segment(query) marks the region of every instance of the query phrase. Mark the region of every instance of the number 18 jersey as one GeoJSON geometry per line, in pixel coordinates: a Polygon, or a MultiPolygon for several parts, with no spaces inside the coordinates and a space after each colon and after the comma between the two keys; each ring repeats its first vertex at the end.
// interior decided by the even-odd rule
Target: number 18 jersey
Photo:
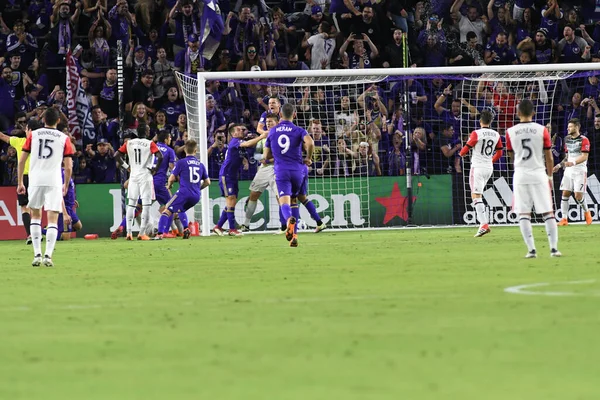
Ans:
{"type": "Polygon", "coordinates": [[[515,183],[523,184],[532,183],[539,183],[547,179],[544,154],[544,150],[552,147],[551,139],[548,130],[543,126],[534,122],[520,123],[507,129],[506,136],[507,151],[514,151],[514,164],[515,170],[514,175],[515,183]]]}
{"type": "Polygon", "coordinates": [[[128,155],[130,168],[130,179],[139,182],[148,179],[152,180],[151,170],[153,162],[153,155],[159,151],[160,151],[157,145],[152,140],[136,138],[126,141],[119,149],[120,153],[128,155]]]}
{"type": "Polygon", "coordinates": [[[492,160],[496,150],[502,150],[502,142],[498,132],[489,128],[481,128],[472,132],[466,145],[472,149],[471,162],[471,168],[484,168],[493,169],[493,164],[492,160]]]}

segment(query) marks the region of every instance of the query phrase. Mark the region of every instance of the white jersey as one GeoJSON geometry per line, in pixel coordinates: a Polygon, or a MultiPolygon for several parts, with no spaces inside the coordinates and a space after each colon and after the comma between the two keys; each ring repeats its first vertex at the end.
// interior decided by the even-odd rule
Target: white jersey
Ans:
{"type": "MultiPolygon", "coordinates": [[[[582,135],[578,135],[576,138],[572,138],[570,135],[566,135],[564,145],[564,149],[567,154],[567,161],[575,163],[575,162],[581,155],[590,151],[590,143],[588,138],[582,135]]],[[[565,168],[565,174],[572,177],[579,174],[587,174],[587,161],[582,162],[582,163],[565,168]]]]}
{"type": "Polygon", "coordinates": [[[336,46],[335,40],[331,38],[325,39],[321,33],[319,33],[308,38],[307,42],[312,46],[311,53],[311,70],[330,69],[330,62],[336,46]],[[327,63],[325,68],[322,67],[322,61],[327,59],[327,63]]]}
{"type": "Polygon", "coordinates": [[[482,128],[473,131],[466,145],[467,147],[472,148],[471,163],[471,168],[484,168],[493,169],[493,162],[492,160],[496,150],[502,150],[502,142],[498,132],[489,128],[482,128]]]}
{"type": "Polygon", "coordinates": [[[150,169],[152,168],[154,159],[153,153],[154,154],[160,151],[157,145],[152,140],[136,138],[126,141],[119,149],[120,153],[128,155],[130,168],[130,179],[139,182],[153,179],[150,169]]]}
{"type": "Polygon", "coordinates": [[[73,147],[69,137],[62,132],[51,128],[42,128],[34,131],[27,139],[23,147],[23,151],[30,153],[29,186],[36,187],[63,187],[61,170],[63,158],[74,155],[73,147]]]}
{"type": "Polygon", "coordinates": [[[534,183],[539,183],[547,179],[544,152],[544,150],[552,148],[551,138],[548,131],[544,126],[534,122],[528,122],[524,123],[520,123],[506,130],[506,137],[507,151],[514,151],[514,177],[515,183],[523,184],[534,183]]]}

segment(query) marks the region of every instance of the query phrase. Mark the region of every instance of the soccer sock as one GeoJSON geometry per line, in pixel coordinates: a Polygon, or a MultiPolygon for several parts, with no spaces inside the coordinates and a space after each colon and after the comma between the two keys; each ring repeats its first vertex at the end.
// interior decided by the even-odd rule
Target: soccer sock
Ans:
{"type": "Polygon", "coordinates": [[[126,212],[126,226],[127,234],[131,234],[132,232],[133,223],[135,211],[135,207],[131,206],[128,206],[126,212]]]}
{"type": "MultiPolygon", "coordinates": [[[[62,234],[65,230],[64,218],[62,212],[59,216],[57,224],[57,231],[58,229],[57,236],[57,237],[59,241],[62,237],[62,234]]],[[[49,226],[45,229],[49,229],[50,223],[49,226]]],[[[47,236],[47,231],[46,234],[47,236]]]]}
{"type": "Polygon", "coordinates": [[[227,213],[228,207],[225,207],[222,212],[219,220],[217,224],[218,228],[222,228],[224,224],[227,219],[227,213]]]}
{"type": "Polygon", "coordinates": [[[562,197],[561,206],[562,218],[568,220],[569,202],[569,197],[563,197],[565,196],[562,197]]]}
{"type": "Polygon", "coordinates": [[[182,215],[180,215],[185,213],[179,213],[177,218],[174,219],[174,222],[176,226],[179,233],[183,233],[183,231],[186,227],[187,229],[187,215],[185,218],[186,223],[184,224],[182,220],[182,215]]]}
{"type": "Polygon", "coordinates": [[[281,227],[282,230],[285,230],[287,225],[287,220],[284,216],[281,207],[279,209],[279,215],[281,227]]]}
{"type": "Polygon", "coordinates": [[[485,212],[485,206],[482,199],[481,198],[477,198],[473,200],[473,205],[476,211],[477,218],[480,224],[480,226],[483,226],[488,224],[487,216],[485,212]]]}
{"type": "Polygon", "coordinates": [[[311,217],[316,221],[319,226],[323,224],[320,217],[313,202],[308,200],[305,200],[302,204],[306,207],[311,217]]]}
{"type": "Polygon", "coordinates": [[[283,218],[286,223],[284,224],[286,227],[288,219],[292,216],[291,206],[288,204],[284,204],[280,206],[281,212],[283,218]]]}
{"type": "MultiPolygon", "coordinates": [[[[300,218],[300,212],[299,205],[297,204],[293,204],[291,205],[291,209],[292,217],[293,215],[296,219],[296,223],[300,218]]],[[[294,227],[294,234],[296,234],[298,229],[298,224],[297,222],[294,227]]]]}
{"type": "Polygon", "coordinates": [[[557,249],[558,239],[558,233],[556,220],[553,214],[549,216],[544,217],[545,227],[548,236],[549,244],[551,249],[557,249]]]}
{"type": "Polygon", "coordinates": [[[146,233],[146,229],[148,225],[148,222],[150,218],[150,205],[146,206],[144,204],[142,211],[142,220],[140,226],[140,230],[138,234],[139,235],[145,235],[146,233]]]}
{"type": "Polygon", "coordinates": [[[585,202],[585,196],[580,200],[578,200],[576,199],[577,202],[581,207],[584,211],[584,212],[588,212],[589,210],[587,204],[585,202]]]}
{"type": "Polygon", "coordinates": [[[159,220],[158,227],[158,233],[161,234],[167,233],[169,230],[170,223],[169,222],[172,216],[173,215],[170,215],[162,214],[159,220]]]}
{"type": "Polygon", "coordinates": [[[521,216],[519,220],[520,230],[522,234],[524,240],[530,252],[535,250],[535,246],[534,239],[532,231],[531,218],[530,216],[521,216]]]}
{"type": "Polygon", "coordinates": [[[23,213],[22,214],[22,219],[28,238],[31,234],[30,230],[31,218],[30,213],[26,212],[25,212],[23,213]]]}
{"type": "Polygon", "coordinates": [[[229,226],[230,230],[234,230],[236,229],[235,212],[235,207],[229,207],[227,211],[227,219],[229,223],[229,226]]]}
{"type": "Polygon", "coordinates": [[[182,212],[178,214],[180,223],[182,225],[182,229],[181,232],[183,232],[183,230],[188,229],[189,226],[187,214],[184,212],[182,212]]]}
{"type": "Polygon", "coordinates": [[[124,217],[120,225],[119,224],[119,228],[126,228],[127,218],[126,216],[125,219],[124,217]]]}
{"type": "Polygon", "coordinates": [[[46,248],[45,255],[51,258],[54,250],[58,235],[58,229],[57,224],[53,224],[51,223],[47,225],[46,242],[46,248]]]}
{"type": "Polygon", "coordinates": [[[30,226],[32,239],[32,243],[35,256],[41,255],[41,244],[42,234],[41,219],[32,219],[30,226]]]}
{"type": "Polygon", "coordinates": [[[253,215],[254,215],[257,205],[257,201],[251,201],[249,200],[247,204],[245,216],[244,225],[249,226],[253,215]]]}

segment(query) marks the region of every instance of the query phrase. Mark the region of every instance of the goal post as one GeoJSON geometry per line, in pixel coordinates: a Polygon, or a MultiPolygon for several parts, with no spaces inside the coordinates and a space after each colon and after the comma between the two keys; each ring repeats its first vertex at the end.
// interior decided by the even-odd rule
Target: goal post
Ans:
{"type": "MultiPolygon", "coordinates": [[[[298,111],[297,124],[311,132],[313,120],[323,123],[330,150],[329,164],[320,171],[312,171],[309,180],[309,196],[330,228],[364,228],[406,226],[410,223],[418,226],[469,224],[474,222],[467,217],[472,210],[468,183],[469,161],[462,163],[457,152],[447,158],[437,147],[445,125],[455,125],[453,141],[463,146],[471,131],[478,127],[477,111],[486,104],[480,97],[482,90],[488,92],[492,106],[497,108],[495,125],[501,133],[516,120],[515,107],[511,108],[501,95],[508,92],[510,102],[534,96],[539,105],[539,123],[557,120],[557,108],[565,104],[554,97],[565,97],[569,91],[584,89],[581,84],[587,77],[595,74],[594,64],[553,64],[506,66],[419,68],[343,70],[201,72],[195,77],[176,74],[184,95],[188,117],[189,137],[199,142],[199,157],[213,176],[216,172],[206,150],[212,142],[207,124],[206,102],[207,84],[212,81],[220,81],[222,87],[232,82],[242,93],[245,108],[258,115],[267,109],[255,101],[259,96],[267,101],[272,94],[285,102],[294,102],[298,111]],[[444,103],[439,107],[433,107],[445,86],[427,93],[425,103],[411,87],[414,80],[424,87],[434,80],[441,80],[446,85],[452,83],[452,96],[460,102],[460,111],[468,116],[457,121],[444,120],[437,109],[452,109],[451,104],[444,103]],[[341,115],[354,127],[350,130],[338,131],[341,115]],[[435,125],[431,132],[419,131],[420,123],[435,125]],[[381,177],[374,170],[374,155],[379,157],[381,177]],[[353,172],[341,172],[340,161],[353,172]],[[350,105],[344,112],[341,101],[349,101],[350,105]],[[446,162],[447,170],[439,167],[439,161],[446,162]],[[393,153],[395,144],[404,150],[393,153]],[[319,96],[325,97],[323,106],[319,105],[319,96]],[[347,158],[340,157],[340,152],[346,152],[347,158]],[[337,165],[330,155],[335,152],[337,165]],[[387,109],[381,113],[381,104],[387,109]]],[[[494,176],[486,188],[488,206],[509,208],[512,195],[512,173],[503,160],[495,168],[494,176]]],[[[278,228],[276,195],[267,193],[262,198],[251,227],[254,231],[278,228]]],[[[219,212],[215,188],[203,192],[202,203],[195,212],[196,220],[202,220],[202,234],[207,235],[219,212]]],[[[241,185],[241,198],[236,209],[236,221],[243,224],[246,186],[241,185]]],[[[246,156],[250,171],[257,171],[261,155],[251,149],[246,156]]],[[[300,215],[310,228],[315,225],[303,207],[300,215]]],[[[513,223],[510,219],[497,218],[493,224],[513,223]]],[[[240,170],[243,179],[250,180],[252,173],[240,170]]],[[[239,122],[232,116],[227,122],[239,122]]]]}

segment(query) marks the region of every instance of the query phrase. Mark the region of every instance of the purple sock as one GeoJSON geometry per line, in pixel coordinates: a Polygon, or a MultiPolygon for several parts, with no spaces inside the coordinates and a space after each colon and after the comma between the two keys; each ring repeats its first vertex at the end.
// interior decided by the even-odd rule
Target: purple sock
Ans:
{"type": "MultiPolygon", "coordinates": [[[[300,218],[300,212],[299,205],[297,204],[293,204],[291,205],[291,209],[292,217],[293,215],[296,219],[297,222],[300,218]]],[[[298,227],[298,223],[296,223],[294,227],[294,232],[296,235],[298,227]]]]}
{"type": "Polygon", "coordinates": [[[218,220],[217,226],[220,228],[222,228],[224,224],[227,219],[227,213],[228,207],[225,207],[221,214],[219,221],[218,220]]]}
{"type": "Polygon", "coordinates": [[[314,204],[312,201],[307,200],[303,203],[309,212],[309,213],[315,222],[319,225],[323,224],[322,223],[321,219],[318,213],[314,204]]]}
{"type": "MultiPolygon", "coordinates": [[[[138,206],[136,206],[134,217],[134,219],[138,217],[140,215],[141,211],[141,207],[138,203],[138,206]]],[[[120,225],[121,228],[126,229],[126,216],[122,221],[120,225]]]]}
{"type": "Polygon", "coordinates": [[[235,212],[235,207],[232,207],[228,209],[227,214],[227,219],[229,223],[229,229],[232,230],[236,229],[235,212]]]}
{"type": "Polygon", "coordinates": [[[162,214],[159,220],[158,227],[158,233],[161,234],[168,233],[171,225],[170,221],[171,221],[172,216],[173,215],[169,216],[165,214],[162,214]]]}
{"type": "Polygon", "coordinates": [[[189,224],[187,216],[185,212],[180,212],[179,214],[178,212],[179,218],[180,220],[184,229],[187,229],[189,224]]]}
{"type": "Polygon", "coordinates": [[[284,204],[280,206],[281,213],[283,217],[286,222],[286,226],[288,220],[291,216],[292,215],[291,206],[288,204],[284,204]]]}
{"type": "Polygon", "coordinates": [[[283,215],[281,207],[279,209],[279,213],[280,223],[282,228],[285,228],[287,224],[287,220],[286,219],[283,215]]]}

